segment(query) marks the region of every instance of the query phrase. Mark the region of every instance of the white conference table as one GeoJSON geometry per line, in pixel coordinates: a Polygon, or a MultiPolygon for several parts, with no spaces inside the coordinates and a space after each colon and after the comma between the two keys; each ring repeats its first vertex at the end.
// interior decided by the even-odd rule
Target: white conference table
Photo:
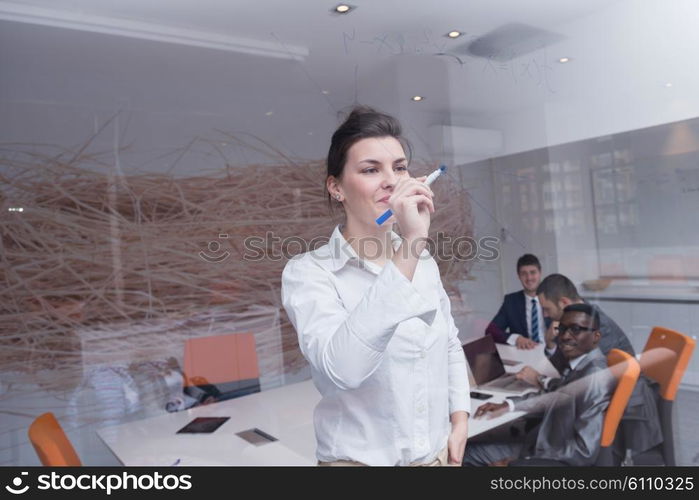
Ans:
{"type": "MultiPolygon", "coordinates": [[[[558,373],[548,360],[544,353],[544,344],[539,344],[532,350],[522,350],[510,345],[496,344],[499,354],[503,361],[510,361],[519,363],[515,365],[505,364],[505,371],[509,373],[516,373],[527,365],[532,367],[540,373],[554,377],[559,377],[558,373]]],[[[473,418],[478,407],[487,402],[502,403],[507,396],[512,396],[512,393],[474,387],[471,380],[471,390],[492,395],[491,399],[480,400],[471,397],[471,415],[468,426],[469,438],[473,437],[518,419],[526,413],[521,411],[507,412],[495,418],[473,418]]]]}
{"type": "MultiPolygon", "coordinates": [[[[130,466],[189,466],[212,465],[228,466],[243,465],[315,465],[315,438],[313,424],[313,409],[321,398],[311,379],[243,397],[101,429],[97,433],[123,465],[130,466]],[[196,417],[231,417],[220,427],[211,434],[177,434],[176,432],[196,417]],[[259,429],[279,440],[255,446],[235,434],[253,428],[259,429]]],[[[520,418],[524,412],[509,412],[494,418],[469,419],[469,438],[520,418]]],[[[542,350],[522,351],[510,346],[498,345],[498,350],[503,358],[541,367],[542,350]]],[[[488,390],[478,390],[494,395],[490,400],[471,399],[471,415],[484,402],[500,402],[509,394],[488,390]]],[[[518,371],[523,365],[505,367],[509,371],[518,371]]]]}
{"type": "Polygon", "coordinates": [[[184,466],[215,465],[315,465],[315,442],[312,418],[313,409],[320,399],[320,395],[310,380],[272,389],[238,398],[105,428],[98,430],[98,435],[125,466],[170,466],[176,464],[184,466]],[[231,417],[220,427],[210,434],[177,434],[176,432],[196,417],[231,417]],[[256,427],[279,440],[256,447],[239,437],[236,433],[256,427]]]}

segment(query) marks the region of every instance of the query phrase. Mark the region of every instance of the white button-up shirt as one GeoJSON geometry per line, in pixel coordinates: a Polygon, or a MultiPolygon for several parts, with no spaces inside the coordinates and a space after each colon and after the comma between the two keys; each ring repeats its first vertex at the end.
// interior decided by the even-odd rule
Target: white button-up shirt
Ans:
{"type": "MultiPolygon", "coordinates": [[[[446,445],[451,426],[448,416],[455,411],[470,411],[469,387],[465,359],[450,310],[450,302],[442,285],[437,265],[426,250],[422,253],[411,283],[390,260],[382,267],[360,259],[342,236],[339,225],[333,233],[328,244],[294,258],[287,263],[282,276],[282,300],[289,317],[297,331],[301,351],[310,364],[314,383],[323,397],[314,412],[318,461],[350,460],[372,465],[405,465],[432,461],[446,445]]],[[[401,245],[401,238],[393,232],[394,249],[401,245]]]]}

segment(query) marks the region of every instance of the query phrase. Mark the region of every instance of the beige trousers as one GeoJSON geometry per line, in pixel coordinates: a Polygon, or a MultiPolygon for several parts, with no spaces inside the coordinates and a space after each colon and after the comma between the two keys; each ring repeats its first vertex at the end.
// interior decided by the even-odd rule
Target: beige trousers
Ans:
{"type": "MultiPolygon", "coordinates": [[[[448,447],[443,448],[432,462],[428,463],[412,463],[408,466],[448,466],[448,447]]],[[[367,465],[362,463],[346,460],[337,460],[339,461],[327,462],[318,462],[318,466],[363,466],[367,465]]]]}

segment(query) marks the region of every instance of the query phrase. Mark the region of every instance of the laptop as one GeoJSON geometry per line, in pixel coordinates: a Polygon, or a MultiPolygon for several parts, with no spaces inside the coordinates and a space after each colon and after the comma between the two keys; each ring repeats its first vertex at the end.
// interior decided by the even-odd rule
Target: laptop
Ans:
{"type": "Polygon", "coordinates": [[[514,374],[506,373],[504,365],[491,336],[486,335],[462,346],[467,361],[475,383],[478,389],[515,393],[521,393],[535,389],[532,385],[516,379],[514,374]]]}

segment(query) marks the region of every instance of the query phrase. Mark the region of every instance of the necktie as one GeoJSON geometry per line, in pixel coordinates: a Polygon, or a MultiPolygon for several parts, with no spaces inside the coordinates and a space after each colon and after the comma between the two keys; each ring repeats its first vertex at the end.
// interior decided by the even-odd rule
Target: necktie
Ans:
{"type": "Polygon", "coordinates": [[[531,339],[536,342],[540,342],[539,335],[539,324],[537,303],[535,299],[531,299],[531,339]]]}

